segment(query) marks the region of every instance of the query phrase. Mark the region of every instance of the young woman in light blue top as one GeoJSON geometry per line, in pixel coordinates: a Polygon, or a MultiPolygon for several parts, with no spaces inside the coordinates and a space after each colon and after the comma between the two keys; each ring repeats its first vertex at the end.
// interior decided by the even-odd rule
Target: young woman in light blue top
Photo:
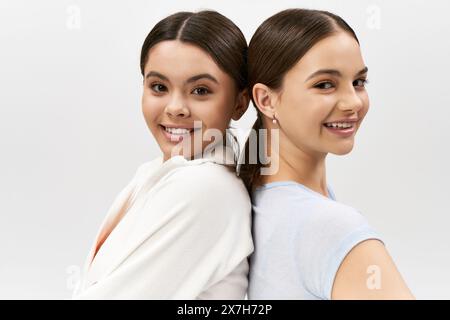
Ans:
{"type": "Polygon", "coordinates": [[[328,153],[344,155],[352,150],[356,133],[369,108],[369,99],[365,87],[368,69],[363,61],[358,40],[350,26],[338,16],[325,11],[290,9],[281,12],[269,18],[258,28],[249,45],[249,83],[253,103],[256,107],[258,117],[253,129],[267,129],[267,141],[260,145],[249,137],[244,154],[249,159],[241,164],[240,174],[252,195],[253,209],[253,233],[255,249],[250,261],[248,299],[412,299],[412,295],[388,253],[382,240],[357,209],[337,202],[331,189],[327,184],[325,160],[328,153]],[[268,156],[269,162],[251,164],[252,150],[268,156]],[[264,174],[261,169],[274,169],[272,174],[264,174]]]}

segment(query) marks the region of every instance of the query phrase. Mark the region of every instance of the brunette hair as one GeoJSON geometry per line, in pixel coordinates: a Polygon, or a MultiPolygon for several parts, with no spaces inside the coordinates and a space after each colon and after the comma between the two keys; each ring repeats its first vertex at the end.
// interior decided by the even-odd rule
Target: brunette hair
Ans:
{"type": "Polygon", "coordinates": [[[167,40],[177,40],[195,45],[199,47],[208,53],[212,57],[219,67],[233,79],[239,91],[247,88],[247,54],[248,48],[246,40],[240,29],[229,19],[216,11],[205,10],[197,12],[179,12],[171,15],[158,22],[146,37],[141,50],[140,65],[142,75],[144,76],[144,69],[147,62],[150,49],[160,42],[167,40]]]}

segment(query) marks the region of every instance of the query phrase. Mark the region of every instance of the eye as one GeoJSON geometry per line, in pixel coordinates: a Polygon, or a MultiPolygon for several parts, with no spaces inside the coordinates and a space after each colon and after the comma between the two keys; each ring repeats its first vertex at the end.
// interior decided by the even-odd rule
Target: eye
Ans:
{"type": "Polygon", "coordinates": [[[167,91],[167,90],[166,86],[163,85],[159,83],[154,83],[153,85],[152,83],[150,87],[154,92],[159,93],[167,91]]]}
{"type": "Polygon", "coordinates": [[[208,88],[204,87],[198,87],[196,88],[191,92],[197,95],[203,96],[208,94],[211,93],[208,88]]]}
{"type": "Polygon", "coordinates": [[[353,82],[353,85],[357,87],[365,87],[365,86],[368,82],[368,80],[363,78],[362,79],[358,79],[353,82]]]}
{"type": "Polygon", "coordinates": [[[315,85],[314,87],[319,89],[323,89],[324,90],[329,89],[334,87],[334,84],[332,82],[328,81],[323,81],[325,82],[321,82],[315,85]]]}

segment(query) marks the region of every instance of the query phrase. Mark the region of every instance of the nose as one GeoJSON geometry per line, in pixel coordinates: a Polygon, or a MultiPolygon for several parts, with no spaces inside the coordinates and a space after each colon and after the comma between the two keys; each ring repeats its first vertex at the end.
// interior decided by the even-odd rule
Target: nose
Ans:
{"type": "Polygon", "coordinates": [[[177,118],[186,118],[190,116],[189,108],[186,106],[185,102],[182,98],[178,96],[174,96],[169,102],[166,106],[165,111],[170,117],[177,118]]]}
{"type": "Polygon", "coordinates": [[[353,86],[352,87],[348,92],[343,95],[342,96],[337,105],[338,109],[344,112],[353,113],[358,112],[363,106],[363,100],[358,95],[353,86]]]}

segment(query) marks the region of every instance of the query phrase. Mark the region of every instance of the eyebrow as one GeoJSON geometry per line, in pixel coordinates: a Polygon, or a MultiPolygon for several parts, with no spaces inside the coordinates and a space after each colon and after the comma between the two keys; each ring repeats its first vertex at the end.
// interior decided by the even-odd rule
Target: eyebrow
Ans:
{"type": "MultiPolygon", "coordinates": [[[[305,81],[305,82],[312,78],[322,74],[328,74],[340,77],[342,76],[341,72],[337,70],[333,69],[321,69],[311,74],[305,81]]],[[[358,76],[359,76],[368,72],[368,68],[366,65],[363,69],[356,73],[355,77],[358,76]]]]}
{"type": "MultiPolygon", "coordinates": [[[[207,73],[203,73],[191,77],[185,81],[186,85],[187,83],[191,83],[201,79],[208,79],[218,84],[219,83],[217,79],[211,75],[207,73]]],[[[162,74],[158,72],[154,71],[150,71],[146,76],[145,78],[147,79],[147,78],[152,76],[157,77],[165,81],[170,82],[168,78],[162,74]]]]}

